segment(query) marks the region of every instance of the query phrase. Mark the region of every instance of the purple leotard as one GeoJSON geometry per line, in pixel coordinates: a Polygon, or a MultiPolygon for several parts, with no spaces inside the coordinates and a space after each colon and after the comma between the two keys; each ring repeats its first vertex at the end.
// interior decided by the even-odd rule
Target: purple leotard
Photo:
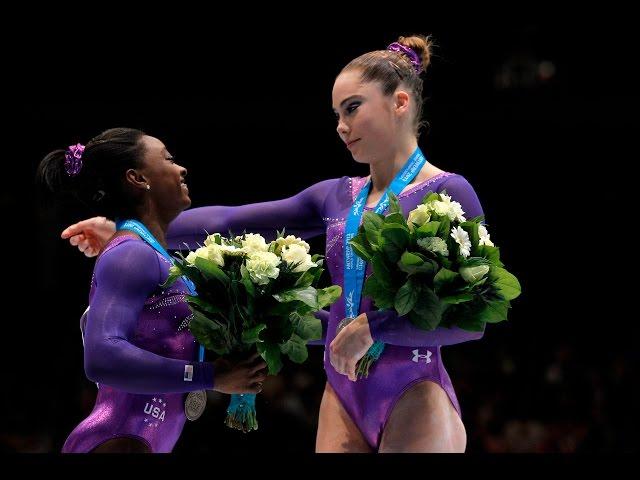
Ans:
{"type": "Polygon", "coordinates": [[[190,311],[183,298],[187,290],[181,279],[164,292],[158,287],[167,277],[170,264],[148,244],[132,236],[125,235],[116,238],[108,244],[96,262],[89,298],[90,308],[82,328],[84,336],[84,364],[87,377],[98,384],[96,404],[91,414],[74,429],[63,446],[62,452],[88,452],[110,439],[121,437],[134,438],[144,443],[153,452],[171,452],[185,424],[184,406],[185,392],[212,388],[214,380],[213,364],[197,361],[198,345],[187,328],[190,311]]]}
{"type": "MultiPolygon", "coordinates": [[[[370,377],[353,382],[334,370],[327,357],[326,350],[335,336],[337,324],[345,317],[344,301],[342,297],[331,306],[327,324],[322,327],[326,334],[324,367],[329,381],[345,408],[372,448],[377,449],[386,422],[395,404],[405,391],[416,383],[427,380],[437,383],[445,390],[459,415],[460,408],[450,379],[441,359],[440,347],[481,338],[484,332],[470,332],[456,328],[438,328],[433,331],[426,331],[413,326],[408,320],[389,311],[376,311],[370,298],[363,297],[359,312],[367,312],[373,338],[387,343],[383,354],[370,371],[370,377]]],[[[282,200],[232,207],[217,206],[197,208],[184,212],[170,225],[167,238],[171,247],[178,248],[185,243],[192,247],[203,240],[205,228],[207,232],[247,231],[273,237],[274,231],[286,227],[287,232],[307,238],[326,232],[326,259],[333,284],[344,286],[344,239],[345,220],[357,194],[368,179],[343,177],[320,182],[292,197],[282,200]]],[[[482,209],[474,190],[463,176],[444,172],[423,182],[410,187],[398,196],[405,216],[421,202],[427,192],[444,190],[461,204],[468,219],[482,214],[482,209]]],[[[367,276],[372,271],[368,265],[367,276]]]]}

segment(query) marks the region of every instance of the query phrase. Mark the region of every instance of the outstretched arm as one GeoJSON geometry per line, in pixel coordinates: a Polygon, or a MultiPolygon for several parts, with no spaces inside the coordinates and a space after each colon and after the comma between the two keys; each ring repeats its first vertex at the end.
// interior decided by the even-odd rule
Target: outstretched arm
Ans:
{"type": "MultiPolygon", "coordinates": [[[[252,233],[260,233],[267,238],[273,237],[276,229],[286,228],[288,233],[305,238],[310,238],[325,232],[322,217],[324,203],[338,180],[334,179],[320,182],[287,199],[236,206],[215,206],[195,208],[181,213],[170,225],[167,237],[168,246],[172,249],[185,249],[185,242],[191,249],[195,249],[198,242],[203,242],[207,232],[226,235],[230,229],[234,234],[240,234],[245,230],[252,233]]],[[[93,217],[69,226],[61,234],[61,239],[68,239],[71,245],[75,246],[88,257],[95,257],[115,232],[115,223],[103,217],[93,217]]]]}
{"type": "Polygon", "coordinates": [[[318,183],[289,198],[273,201],[237,206],[213,206],[190,209],[182,213],[170,224],[167,236],[169,247],[174,249],[185,248],[185,243],[192,249],[196,248],[198,242],[202,243],[207,233],[217,232],[225,236],[230,229],[236,236],[244,231],[261,234],[267,238],[274,238],[276,230],[286,229],[286,233],[308,238],[324,233],[325,226],[322,219],[323,205],[332,187],[336,184],[336,180],[327,180],[318,183]]]}

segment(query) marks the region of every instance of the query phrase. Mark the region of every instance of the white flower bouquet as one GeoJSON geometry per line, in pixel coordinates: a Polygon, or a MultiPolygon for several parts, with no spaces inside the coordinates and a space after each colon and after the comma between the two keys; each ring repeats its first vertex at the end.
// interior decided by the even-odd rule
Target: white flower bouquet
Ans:
{"type": "MultiPolygon", "coordinates": [[[[207,349],[219,355],[242,353],[256,349],[268,365],[269,374],[276,375],[282,367],[282,355],[297,363],[303,363],[308,357],[307,342],[322,337],[322,325],[313,313],[337,300],[341,294],[341,286],[317,288],[323,269],[321,255],[309,255],[310,246],[299,238],[279,232],[275,240],[269,243],[260,235],[249,233],[231,238],[215,234],[209,235],[202,246],[185,257],[179,253],[163,287],[168,287],[183,275],[194,283],[197,296],[186,295],[186,300],[192,312],[189,328],[196,339],[207,349]]],[[[255,414],[255,395],[233,395],[226,422],[228,426],[246,431],[258,429],[255,414]]]]}
{"type": "MultiPolygon", "coordinates": [[[[349,243],[356,254],[372,264],[373,272],[365,282],[363,295],[371,297],[378,309],[393,309],[401,316],[406,316],[417,327],[428,330],[438,327],[456,327],[471,331],[482,331],[486,323],[496,323],[506,320],[510,302],[520,294],[521,288],[517,278],[506,270],[500,260],[499,250],[492,241],[481,216],[466,221],[461,204],[452,200],[446,193],[429,193],[418,206],[405,219],[396,196],[389,192],[390,207],[387,216],[366,211],[358,233],[349,243]]],[[[357,375],[367,377],[370,365],[382,354],[384,344],[376,342],[358,364],[357,375]]]]}

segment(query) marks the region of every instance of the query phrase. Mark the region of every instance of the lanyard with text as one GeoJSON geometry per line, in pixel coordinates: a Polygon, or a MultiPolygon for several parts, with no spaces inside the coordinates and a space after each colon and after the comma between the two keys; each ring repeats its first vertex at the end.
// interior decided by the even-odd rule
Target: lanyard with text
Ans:
{"type": "MultiPolygon", "coordinates": [[[[351,209],[345,226],[344,245],[344,281],[345,317],[354,318],[358,315],[363,283],[365,274],[366,264],[364,260],[355,254],[349,242],[357,233],[371,185],[370,179],[359,193],[351,209]]],[[[383,195],[374,210],[375,213],[381,214],[387,209],[389,201],[387,192],[391,191],[398,196],[402,191],[418,174],[426,162],[426,158],[418,147],[409,158],[383,195]]]]}
{"type": "MultiPolygon", "coordinates": [[[[119,220],[116,223],[116,231],[127,230],[132,231],[137,234],[147,243],[172,264],[174,260],[148,229],[139,221],[131,219],[119,220]]],[[[195,286],[192,281],[184,276],[182,278],[188,290],[190,295],[196,296],[195,286]]],[[[204,346],[200,345],[199,352],[199,361],[203,361],[204,357],[204,346]]]]}

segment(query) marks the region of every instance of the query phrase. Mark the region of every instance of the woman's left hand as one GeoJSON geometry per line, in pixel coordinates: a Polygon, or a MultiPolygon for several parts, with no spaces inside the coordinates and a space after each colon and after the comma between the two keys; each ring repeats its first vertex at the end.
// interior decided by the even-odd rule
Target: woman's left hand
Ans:
{"type": "Polygon", "coordinates": [[[339,373],[347,376],[352,382],[357,380],[355,371],[357,362],[362,358],[374,342],[369,328],[368,319],[365,312],[359,315],[339,332],[329,346],[330,352],[330,361],[335,370],[339,373]]]}

